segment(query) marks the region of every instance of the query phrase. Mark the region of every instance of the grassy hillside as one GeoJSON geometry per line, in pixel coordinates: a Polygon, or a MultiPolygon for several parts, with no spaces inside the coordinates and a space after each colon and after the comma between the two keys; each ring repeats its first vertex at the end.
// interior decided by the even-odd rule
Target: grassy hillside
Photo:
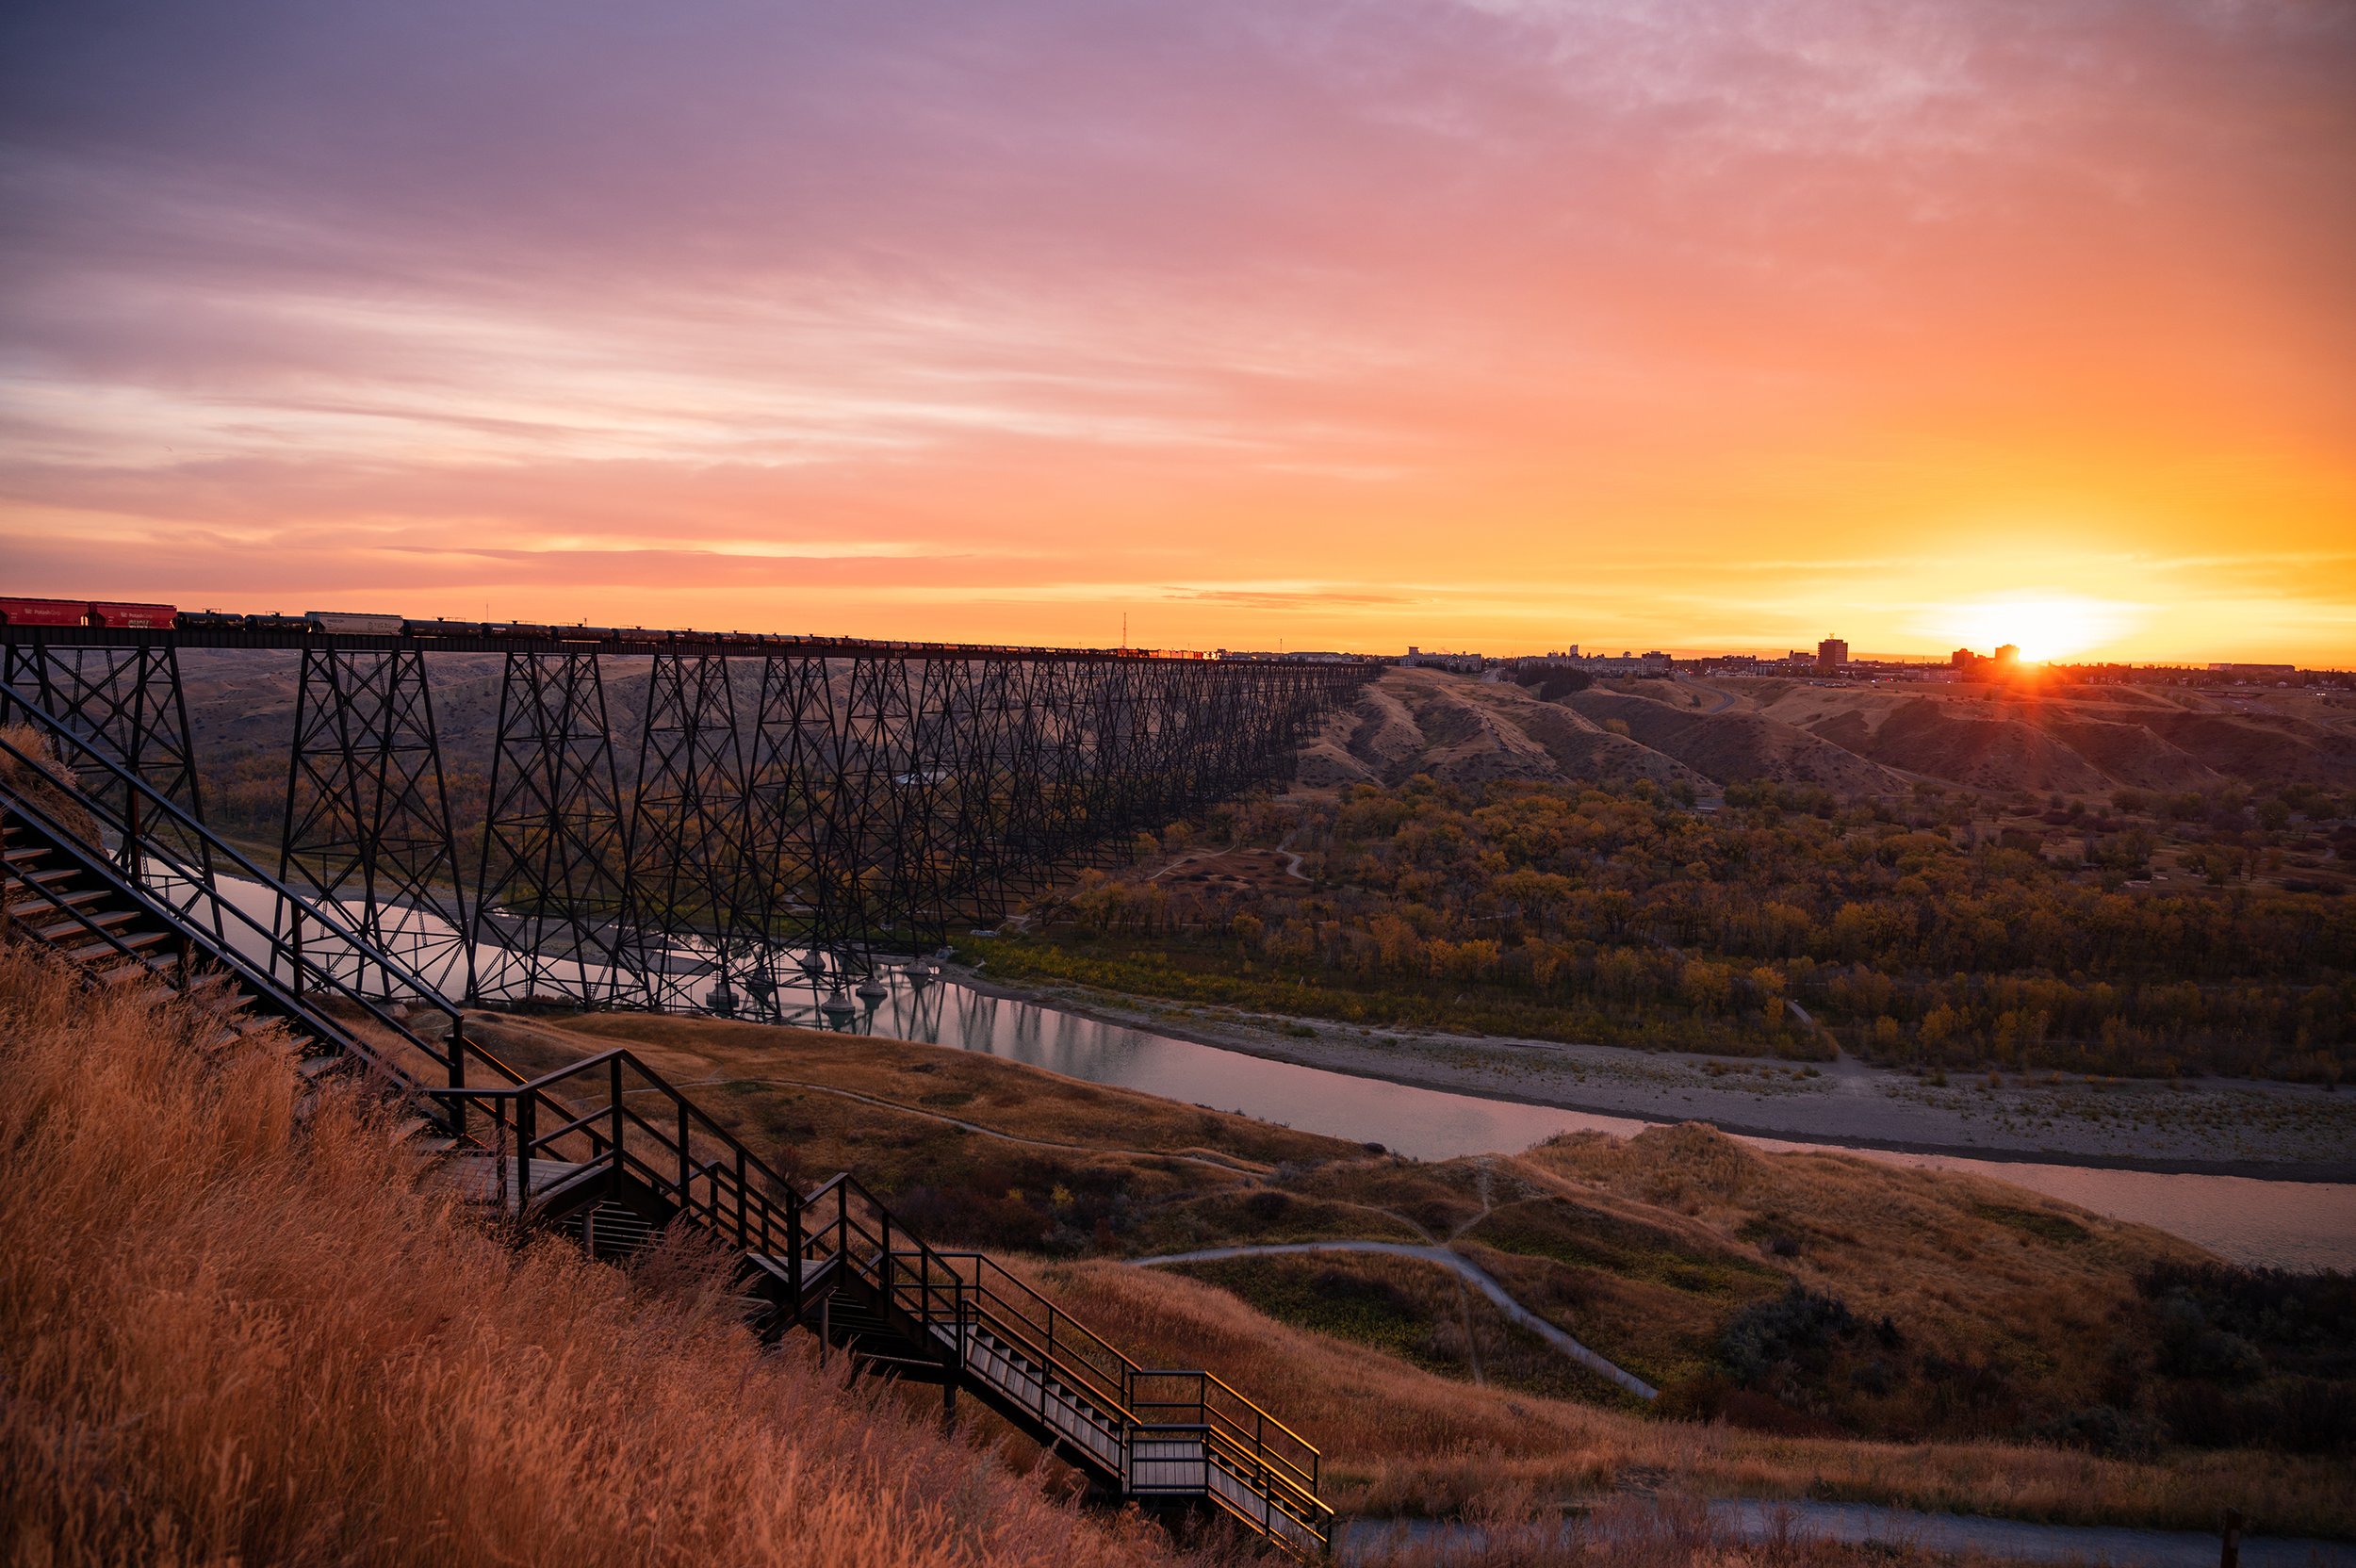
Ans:
{"type": "Polygon", "coordinates": [[[666,1247],[630,1273],[588,1264],[561,1240],[514,1250],[453,1214],[415,1158],[391,1147],[385,1115],[358,1091],[333,1093],[297,1127],[294,1073],[271,1041],[227,1061],[200,1061],[176,1006],[157,997],[85,996],[48,962],[0,943],[0,1555],[18,1563],[683,1564],[1103,1565],[1170,1560],[1158,1531],[1076,1514],[978,1450],[817,1369],[805,1353],[759,1354],[705,1254],[666,1247]]]}
{"type": "Polygon", "coordinates": [[[1209,1365],[1323,1447],[1337,1507],[1375,1511],[1493,1510],[1524,1487],[1552,1503],[1664,1481],[1721,1495],[1819,1495],[2064,1519],[2206,1527],[2228,1502],[2282,1530],[2356,1536],[2356,1501],[2344,1483],[2350,1431],[2331,1412],[2356,1406],[2356,1295],[2344,1276],[2314,1287],[2214,1266],[2192,1246],[1991,1181],[1817,1153],[1760,1154],[1698,1125],[1617,1139],[1565,1138],[1520,1154],[1427,1163],[945,1048],[712,1020],[597,1015],[476,1022],[507,1054],[546,1064],[626,1040],[778,1156],[812,1172],[846,1167],[895,1199],[936,1240],[991,1246],[1148,1364],[1209,1365]],[[1143,1269],[1123,1260],[1215,1247],[1333,1239],[1445,1244],[1489,1271],[1522,1305],[1665,1391],[1647,1408],[1554,1352],[1435,1264],[1358,1254],[1271,1256],[1143,1269]]]}
{"type": "Polygon", "coordinates": [[[1393,669],[1329,721],[1302,754],[1304,783],[1401,782],[1419,772],[1464,787],[1506,778],[1627,785],[1642,780],[1708,794],[1731,784],[1764,782],[1824,788],[1842,796],[1903,793],[1919,779],[1994,792],[2100,794],[2123,787],[2175,792],[2305,785],[2344,792],[2356,785],[2356,710],[2342,695],[2325,702],[2307,691],[2243,691],[2071,684],[2059,680],[1882,686],[1767,678],[1571,679],[1559,672],[1530,671],[1528,686],[1422,669],[1393,669]]]}

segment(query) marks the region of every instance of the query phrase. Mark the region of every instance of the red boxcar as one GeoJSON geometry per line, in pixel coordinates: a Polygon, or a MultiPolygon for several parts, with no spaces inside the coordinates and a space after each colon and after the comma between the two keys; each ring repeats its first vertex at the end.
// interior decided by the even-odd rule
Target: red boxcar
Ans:
{"type": "Polygon", "coordinates": [[[105,628],[138,629],[172,629],[176,617],[176,607],[170,605],[95,602],[89,606],[94,624],[105,628]]]}
{"type": "Polygon", "coordinates": [[[71,601],[49,599],[0,598],[0,622],[13,626],[81,627],[90,625],[91,606],[89,601],[71,601]]]}

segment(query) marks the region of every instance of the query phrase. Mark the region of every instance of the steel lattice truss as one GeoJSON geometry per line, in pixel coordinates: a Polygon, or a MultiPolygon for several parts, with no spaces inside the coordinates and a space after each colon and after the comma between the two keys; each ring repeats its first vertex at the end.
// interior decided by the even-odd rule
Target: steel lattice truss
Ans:
{"type": "MultiPolygon", "coordinates": [[[[1308,732],[1373,673],[1370,665],[1230,661],[914,645],[739,648],[714,638],[643,653],[600,651],[549,638],[506,651],[481,841],[459,854],[424,652],[407,639],[305,635],[288,762],[281,870],[345,905],[367,936],[456,996],[491,1002],[765,1010],[783,987],[810,983],[834,990],[871,972],[875,950],[923,954],[1132,839],[1258,783],[1284,776],[1308,732]],[[607,681],[646,674],[646,699],[632,713],[609,710],[607,681]]],[[[194,813],[197,788],[173,633],[20,635],[0,628],[7,684],[71,720],[194,813]]]]}
{"type": "Polygon", "coordinates": [[[727,659],[715,653],[665,653],[653,657],[629,834],[630,909],[651,1004],[733,1007],[733,984],[747,979],[760,935],[758,904],[750,889],[743,756],[727,659]]]}
{"type": "MultiPolygon", "coordinates": [[[[200,823],[203,815],[175,644],[166,637],[143,637],[124,646],[61,645],[38,637],[0,647],[0,719],[8,718],[5,693],[17,691],[92,743],[93,750],[139,777],[200,823]]],[[[210,869],[209,846],[202,838],[169,822],[143,821],[141,797],[94,762],[78,770],[80,786],[134,828],[115,850],[125,870],[139,875],[141,845],[162,838],[185,864],[210,869]]]]}
{"type": "Polygon", "coordinates": [[[643,991],[645,983],[632,933],[628,822],[599,663],[594,654],[511,652],[506,657],[474,905],[478,995],[499,1001],[560,1000],[617,1004],[643,991]]]}
{"type": "MultiPolygon", "coordinates": [[[[439,746],[421,652],[358,650],[326,646],[303,650],[289,759],[280,877],[305,883],[348,908],[361,935],[417,972],[461,995],[473,990],[466,906],[439,746]]],[[[359,987],[390,992],[390,976],[364,972],[359,987]]],[[[289,938],[299,947],[305,938],[298,916],[289,938]]]]}

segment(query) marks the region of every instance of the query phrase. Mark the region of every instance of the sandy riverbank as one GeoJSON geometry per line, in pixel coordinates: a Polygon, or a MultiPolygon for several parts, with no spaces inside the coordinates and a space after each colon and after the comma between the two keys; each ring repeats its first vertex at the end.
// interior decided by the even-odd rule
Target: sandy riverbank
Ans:
{"type": "Polygon", "coordinates": [[[1313,1068],[1460,1093],[1601,1115],[1663,1121],[1703,1120],[1738,1135],[1909,1152],[2153,1171],[2336,1183],[2356,1182],[2356,1093],[2244,1080],[2100,1080],[1960,1077],[1943,1085],[1845,1058],[1832,1063],[1802,1064],[1500,1037],[1383,1029],[1161,1002],[1075,987],[1010,985],[953,965],[946,976],[983,993],[1037,1004],[1112,1023],[1313,1068]]]}

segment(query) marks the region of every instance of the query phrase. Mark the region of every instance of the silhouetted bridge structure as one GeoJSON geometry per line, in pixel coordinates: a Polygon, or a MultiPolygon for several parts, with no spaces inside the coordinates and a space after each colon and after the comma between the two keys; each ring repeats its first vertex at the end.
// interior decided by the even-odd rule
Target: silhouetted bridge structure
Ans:
{"type": "MultiPolygon", "coordinates": [[[[200,818],[172,643],[25,640],[8,642],[8,728],[0,740],[0,935],[50,947],[97,988],[156,982],[178,990],[219,1052],[272,1021],[291,1031],[308,1085],[357,1070],[404,1102],[400,1132],[473,1203],[522,1226],[565,1231],[597,1257],[628,1254],[671,1226],[696,1230],[729,1248],[751,1321],[767,1339],[806,1331],[870,1374],[941,1385],[946,1411],[964,1393],[1075,1468],[1096,1500],[1219,1516],[1298,1555],[1322,1555],[1333,1538],[1317,1448],[1211,1372],[1141,1364],[986,1255],[931,1247],[848,1173],[806,1191],[631,1053],[613,1050],[529,1076],[470,1037],[461,1003],[382,939],[383,898],[351,901],[281,879],[200,818]]],[[[1036,874],[1102,833],[1251,780],[1344,680],[1245,668],[1190,681],[1176,662],[1045,655],[1024,658],[845,655],[867,670],[787,665],[762,681],[802,678],[850,701],[861,678],[924,700],[875,727],[898,739],[867,742],[880,756],[821,748],[824,784],[783,782],[775,788],[862,790],[865,774],[973,769],[956,797],[990,801],[996,854],[1036,874]],[[1209,763],[1115,734],[1144,706],[1143,733],[1204,741],[1195,703],[1254,732],[1209,763]],[[999,674],[1032,695],[1023,718],[998,717],[999,674]],[[1002,754],[1032,725],[1057,737],[1018,764],[1002,754]],[[965,752],[923,739],[934,725],[969,736],[965,752]],[[995,800],[1018,777],[1047,801],[995,800]]],[[[343,857],[429,851],[454,865],[447,829],[421,846],[393,832],[391,807],[413,808],[434,766],[424,679],[408,650],[327,642],[303,646],[306,717],[292,768],[305,825],[333,818],[343,857]]],[[[515,813],[526,844],[571,831],[577,798],[555,790],[613,745],[544,715],[594,711],[596,658],[557,649],[510,649],[508,701],[543,705],[515,733],[539,735],[537,813],[515,813]]],[[[912,877],[898,911],[936,909],[954,883],[912,877]]],[[[948,821],[942,778],[910,791],[924,822],[948,821]]],[[[289,863],[327,842],[323,828],[289,825],[289,863]]],[[[631,843],[608,794],[581,814],[631,843]]],[[[679,686],[720,678],[687,655],[674,664],[679,686]]],[[[651,703],[665,716],[684,711],[660,680],[651,703]]],[[[674,798],[640,789],[639,810],[659,813],[674,798]]],[[[663,776],[700,779],[700,764],[679,760],[663,776]]],[[[637,860],[608,865],[627,894],[637,860]]],[[[667,826],[663,845],[699,842],[667,826]]]]}
{"type": "MultiPolygon", "coordinates": [[[[205,811],[180,665],[182,649],[277,649],[298,659],[276,876],[346,913],[360,934],[452,1000],[768,1012],[785,986],[810,985],[843,1007],[843,987],[870,974],[875,950],[923,954],[1133,837],[1285,773],[1304,735],[1375,672],[1371,663],[1217,660],[1192,655],[338,616],[246,616],[153,610],[155,625],[0,625],[0,688],[51,712],[74,734],[201,824],[205,811]],[[481,822],[455,822],[431,673],[439,658],[491,652],[503,662],[481,822]],[[630,713],[608,704],[617,672],[645,693],[630,713]]],[[[276,917],[289,944],[337,941],[283,905],[276,917]]],[[[385,995],[393,976],[342,951],[362,985],[385,995]]],[[[137,807],[115,782],[84,766],[84,782],[137,807]]]]}

